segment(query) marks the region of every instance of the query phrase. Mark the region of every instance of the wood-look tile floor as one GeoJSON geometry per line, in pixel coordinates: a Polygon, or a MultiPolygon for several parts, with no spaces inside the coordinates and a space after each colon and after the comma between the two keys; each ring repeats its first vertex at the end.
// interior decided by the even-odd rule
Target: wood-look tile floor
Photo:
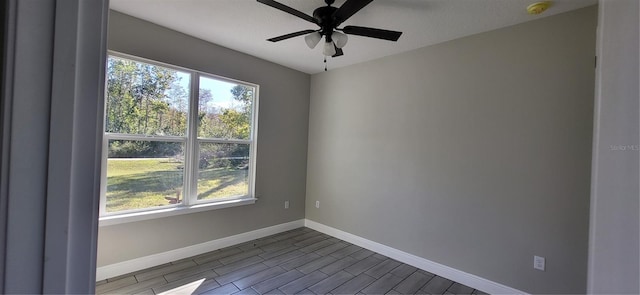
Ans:
{"type": "Polygon", "coordinates": [[[485,294],[472,288],[432,274],[346,242],[304,227],[271,236],[121,276],[97,282],[96,293],[101,294],[359,294],[485,294]]]}

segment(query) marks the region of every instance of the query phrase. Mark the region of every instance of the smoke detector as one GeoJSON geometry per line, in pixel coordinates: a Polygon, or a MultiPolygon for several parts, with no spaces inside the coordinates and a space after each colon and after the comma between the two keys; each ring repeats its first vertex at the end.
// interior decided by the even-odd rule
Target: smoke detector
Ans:
{"type": "Polygon", "coordinates": [[[538,15],[542,13],[548,9],[551,6],[552,2],[550,1],[544,1],[540,2],[537,2],[532,4],[527,7],[527,12],[532,15],[538,15]]]}

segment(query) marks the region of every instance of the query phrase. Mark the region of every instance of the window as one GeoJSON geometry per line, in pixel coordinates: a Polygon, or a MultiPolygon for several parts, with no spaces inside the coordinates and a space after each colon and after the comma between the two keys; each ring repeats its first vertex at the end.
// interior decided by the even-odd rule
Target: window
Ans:
{"type": "Polygon", "coordinates": [[[257,104],[257,86],[195,71],[124,56],[120,54],[111,54],[107,63],[107,82],[105,98],[105,130],[103,142],[103,169],[101,215],[106,216],[171,208],[188,208],[203,204],[216,204],[253,198],[257,104]]]}

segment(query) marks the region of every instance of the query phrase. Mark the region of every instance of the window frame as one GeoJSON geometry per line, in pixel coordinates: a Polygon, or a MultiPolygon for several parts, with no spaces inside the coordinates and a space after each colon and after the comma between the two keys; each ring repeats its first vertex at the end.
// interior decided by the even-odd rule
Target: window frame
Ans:
{"type": "MultiPolygon", "coordinates": [[[[189,88],[187,123],[186,131],[184,136],[159,136],[139,134],[106,133],[108,87],[105,87],[105,102],[103,124],[105,128],[103,135],[101,162],[102,162],[100,189],[100,226],[192,213],[255,203],[257,199],[255,189],[259,100],[259,84],[247,82],[153,60],[109,50],[107,54],[107,60],[112,57],[118,58],[165,68],[189,74],[190,79],[189,88]],[[108,148],[110,140],[160,141],[169,142],[179,142],[184,144],[184,162],[182,202],[177,204],[168,204],[163,206],[106,212],[107,198],[107,178],[108,148]],[[206,78],[253,88],[253,98],[251,112],[251,127],[248,139],[204,138],[198,136],[198,111],[200,78],[206,78]],[[249,145],[248,190],[247,195],[231,196],[222,198],[198,200],[197,189],[198,179],[200,143],[211,143],[244,144],[249,145]]],[[[105,73],[105,86],[108,81],[108,75],[105,73]]]]}

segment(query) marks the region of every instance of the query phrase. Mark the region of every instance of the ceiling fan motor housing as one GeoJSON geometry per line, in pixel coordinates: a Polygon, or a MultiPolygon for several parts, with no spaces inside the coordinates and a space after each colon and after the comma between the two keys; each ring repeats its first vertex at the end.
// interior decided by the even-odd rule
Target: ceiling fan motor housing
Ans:
{"type": "Polygon", "coordinates": [[[321,28],[320,34],[325,36],[330,39],[331,34],[333,31],[339,24],[333,15],[338,8],[331,6],[324,6],[314,10],[313,15],[314,19],[316,19],[317,23],[321,28]]]}

